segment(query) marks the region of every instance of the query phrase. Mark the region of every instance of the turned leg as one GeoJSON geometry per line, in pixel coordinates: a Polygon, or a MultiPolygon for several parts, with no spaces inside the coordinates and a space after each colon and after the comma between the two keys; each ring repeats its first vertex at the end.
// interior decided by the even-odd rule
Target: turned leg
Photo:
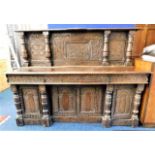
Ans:
{"type": "Polygon", "coordinates": [[[144,89],[144,85],[143,84],[139,84],[137,87],[135,96],[134,97],[134,102],[132,114],[132,119],[131,117],[132,121],[132,125],[133,127],[137,127],[139,124],[139,117],[138,116],[139,112],[139,108],[141,99],[141,95],[144,89]]]}
{"type": "Polygon", "coordinates": [[[134,31],[130,31],[128,37],[128,42],[126,56],[125,65],[127,66],[131,66],[132,64],[132,57],[131,59],[132,55],[132,51],[134,38],[134,31]]]}
{"type": "Polygon", "coordinates": [[[106,92],[105,101],[104,116],[102,118],[102,124],[106,127],[110,127],[111,125],[111,108],[112,100],[113,86],[111,85],[107,85],[106,92]]]}
{"type": "Polygon", "coordinates": [[[17,86],[13,85],[12,84],[11,88],[13,92],[13,95],[16,108],[17,113],[16,120],[16,124],[19,126],[23,126],[24,125],[23,116],[23,112],[22,105],[21,96],[19,90],[19,88],[17,86]]]}
{"type": "Polygon", "coordinates": [[[109,44],[108,46],[109,40],[109,36],[111,33],[111,31],[105,31],[104,34],[104,41],[103,54],[102,64],[106,66],[107,65],[109,65],[108,57],[109,51],[109,46],[108,48],[109,44]]]}
{"type": "Polygon", "coordinates": [[[51,120],[49,112],[48,102],[47,97],[46,87],[44,85],[40,85],[39,88],[40,95],[41,99],[42,109],[42,125],[46,127],[50,126],[51,124],[51,120]]]}

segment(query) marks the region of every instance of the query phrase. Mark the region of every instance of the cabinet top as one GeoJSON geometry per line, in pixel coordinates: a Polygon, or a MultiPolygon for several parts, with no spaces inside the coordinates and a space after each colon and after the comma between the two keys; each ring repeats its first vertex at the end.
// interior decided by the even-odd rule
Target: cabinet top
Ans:
{"type": "Polygon", "coordinates": [[[38,29],[32,30],[18,30],[15,32],[36,32],[51,31],[55,32],[59,31],[63,32],[64,31],[102,31],[107,30],[122,31],[127,31],[131,30],[135,31],[141,28],[66,28],[64,29],[40,29],[36,30],[38,29]]]}
{"type": "Polygon", "coordinates": [[[21,68],[9,73],[6,74],[9,75],[13,75],[13,74],[17,75],[21,74],[19,75],[46,75],[44,74],[48,75],[55,74],[53,75],[70,74],[89,74],[123,74],[151,74],[151,71],[148,70],[138,69],[134,67],[112,67],[94,66],[75,66],[60,66],[58,67],[25,67],[21,68]]]}

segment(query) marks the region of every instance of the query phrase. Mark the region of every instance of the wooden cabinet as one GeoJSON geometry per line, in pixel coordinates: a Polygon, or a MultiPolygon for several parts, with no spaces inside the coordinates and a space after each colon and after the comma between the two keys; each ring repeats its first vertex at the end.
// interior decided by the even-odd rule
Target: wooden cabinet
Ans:
{"type": "Polygon", "coordinates": [[[32,124],[41,124],[45,126],[50,126],[54,121],[73,122],[101,122],[106,127],[113,125],[131,125],[134,127],[138,126],[139,122],[139,110],[141,102],[141,98],[142,94],[145,89],[145,85],[149,85],[149,77],[152,71],[138,68],[137,62],[135,66],[133,57],[134,55],[133,46],[136,29],[102,29],[82,30],[77,30],[25,31],[19,31],[18,33],[20,37],[22,68],[13,72],[7,74],[8,80],[12,87],[14,94],[15,104],[17,111],[17,125],[32,124]]]}

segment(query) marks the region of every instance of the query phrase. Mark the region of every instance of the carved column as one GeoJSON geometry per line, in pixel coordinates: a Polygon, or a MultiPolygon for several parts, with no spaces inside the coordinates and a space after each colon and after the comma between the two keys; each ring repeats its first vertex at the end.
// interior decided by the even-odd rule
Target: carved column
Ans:
{"type": "Polygon", "coordinates": [[[24,125],[23,116],[23,111],[22,104],[21,95],[19,91],[19,89],[16,85],[12,85],[11,87],[13,94],[15,104],[17,113],[16,120],[17,125],[19,126],[23,126],[24,125]]]}
{"type": "Polygon", "coordinates": [[[48,102],[47,98],[47,94],[45,85],[40,85],[39,88],[40,98],[42,99],[40,99],[42,107],[42,125],[47,127],[50,126],[51,122],[49,111],[48,102]]]}
{"type": "Polygon", "coordinates": [[[22,61],[21,59],[22,65],[22,67],[26,67],[29,66],[28,53],[26,49],[26,45],[24,37],[24,32],[19,32],[20,43],[21,53],[21,57],[22,61]]]}
{"type": "Polygon", "coordinates": [[[136,32],[132,31],[129,31],[128,38],[127,50],[126,55],[125,65],[128,66],[132,65],[132,57],[131,59],[132,55],[133,44],[134,38],[134,33],[136,32]]]}
{"type": "Polygon", "coordinates": [[[110,127],[111,125],[111,109],[112,101],[112,97],[113,89],[114,91],[113,85],[107,85],[105,97],[105,104],[104,111],[104,115],[102,119],[102,124],[106,127],[110,127]]]}
{"type": "Polygon", "coordinates": [[[135,96],[134,97],[134,102],[132,114],[132,119],[131,117],[132,121],[132,126],[134,127],[138,126],[139,122],[139,117],[138,116],[139,112],[139,108],[141,100],[141,95],[144,89],[144,84],[139,84],[137,87],[135,96]]]}
{"type": "Polygon", "coordinates": [[[109,36],[111,33],[111,31],[104,31],[104,42],[103,53],[103,57],[102,64],[105,65],[109,65],[108,57],[109,47],[109,43],[108,45],[109,41],[109,36]]]}
{"type": "Polygon", "coordinates": [[[50,66],[51,66],[51,56],[49,42],[49,33],[50,32],[47,31],[43,32],[43,33],[45,40],[45,49],[46,57],[50,66]]]}

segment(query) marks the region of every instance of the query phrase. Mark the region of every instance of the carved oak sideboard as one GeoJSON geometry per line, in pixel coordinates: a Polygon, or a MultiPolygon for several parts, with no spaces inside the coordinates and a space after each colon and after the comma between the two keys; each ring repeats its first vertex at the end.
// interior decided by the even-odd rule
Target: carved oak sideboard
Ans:
{"type": "Polygon", "coordinates": [[[134,37],[135,29],[94,29],[90,30],[78,29],[73,30],[69,30],[33,31],[19,31],[21,47],[21,57],[22,67],[15,71],[7,74],[8,80],[10,82],[14,96],[15,104],[17,111],[17,125],[32,124],[41,124],[48,127],[54,121],[77,122],[102,122],[105,127],[108,127],[112,125],[131,125],[134,127],[139,124],[139,109],[141,102],[141,97],[145,88],[145,84],[148,84],[151,71],[147,70],[139,69],[134,65],[134,60],[132,56],[134,52],[132,50],[134,42],[134,37]]]}

